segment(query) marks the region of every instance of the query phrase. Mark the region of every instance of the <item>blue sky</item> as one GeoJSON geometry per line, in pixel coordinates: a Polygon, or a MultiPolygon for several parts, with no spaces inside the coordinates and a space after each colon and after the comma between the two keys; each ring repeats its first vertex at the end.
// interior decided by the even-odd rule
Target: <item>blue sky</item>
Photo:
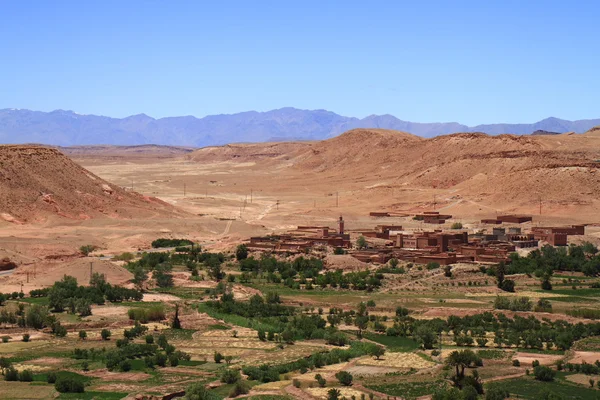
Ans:
{"type": "Polygon", "coordinates": [[[600,82],[600,35],[597,29],[600,1],[491,1],[324,1],[65,1],[2,0],[0,6],[0,108],[26,108],[38,110],[70,109],[80,113],[121,117],[142,112],[155,117],[183,115],[199,116],[255,110],[262,111],[289,106],[307,109],[327,109],[343,115],[361,117],[373,114],[392,114],[401,119],[419,122],[459,121],[470,125],[499,122],[532,122],[551,116],[569,119],[599,118],[600,82]]]}

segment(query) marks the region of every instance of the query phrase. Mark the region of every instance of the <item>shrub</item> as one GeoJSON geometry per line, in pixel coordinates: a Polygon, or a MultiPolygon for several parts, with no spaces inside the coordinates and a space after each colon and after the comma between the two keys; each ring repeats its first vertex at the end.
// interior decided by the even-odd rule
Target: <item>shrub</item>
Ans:
{"type": "Polygon", "coordinates": [[[4,373],[4,377],[5,381],[17,381],[18,379],[18,371],[12,366],[7,369],[6,369],[4,373]]]}
{"type": "Polygon", "coordinates": [[[111,331],[107,329],[102,329],[101,334],[101,335],[102,340],[109,340],[109,339],[111,335],[111,331]]]}
{"type": "Polygon", "coordinates": [[[54,384],[56,382],[57,378],[57,376],[55,372],[49,372],[47,375],[47,383],[52,384],[54,384]]]}
{"type": "Polygon", "coordinates": [[[301,387],[301,383],[300,380],[296,379],[293,379],[293,386],[297,388],[300,388],[301,387]]]}
{"type": "Polygon", "coordinates": [[[458,222],[456,222],[451,225],[451,229],[462,229],[463,227],[462,223],[458,222]]]}
{"type": "Polygon", "coordinates": [[[237,397],[237,396],[249,393],[250,389],[250,388],[247,382],[240,380],[238,380],[232,389],[229,394],[229,397],[237,397]]]}
{"type": "Polygon", "coordinates": [[[4,343],[8,343],[10,338],[9,336],[3,336],[2,338],[2,342],[4,343]]]}
{"type": "Polygon", "coordinates": [[[25,342],[29,342],[30,338],[30,335],[28,334],[23,334],[22,341],[25,342]]]}
{"type": "Polygon", "coordinates": [[[82,341],[83,340],[87,339],[87,332],[84,330],[80,330],[79,333],[79,337],[82,341]]]}
{"type": "Polygon", "coordinates": [[[228,384],[232,384],[236,382],[241,379],[241,375],[239,370],[227,368],[222,373],[220,379],[221,382],[228,384]]]}
{"type": "Polygon", "coordinates": [[[221,363],[221,362],[224,358],[222,354],[216,351],[215,351],[213,356],[215,363],[221,363]]]}
{"type": "Polygon", "coordinates": [[[353,377],[349,372],[345,371],[340,371],[334,375],[342,385],[346,386],[350,386],[352,385],[353,377]]]}
{"type": "Polygon", "coordinates": [[[32,382],[33,380],[33,375],[32,371],[27,369],[20,372],[19,371],[18,379],[19,381],[24,382],[32,382]]]}
{"type": "Polygon", "coordinates": [[[510,397],[510,396],[509,392],[504,389],[500,387],[492,387],[486,390],[485,400],[503,400],[510,397]]]}
{"type": "Polygon", "coordinates": [[[81,382],[73,378],[66,378],[60,377],[62,378],[57,379],[55,384],[55,388],[58,392],[63,393],[84,393],[84,384],[81,382]]]}
{"type": "Polygon", "coordinates": [[[547,382],[553,381],[555,376],[556,372],[550,368],[546,366],[543,366],[539,365],[534,368],[534,376],[536,380],[547,382]]]}
{"type": "Polygon", "coordinates": [[[515,367],[520,367],[520,361],[518,359],[514,359],[512,362],[512,365],[515,367]]]}
{"type": "Polygon", "coordinates": [[[315,377],[315,379],[320,387],[325,387],[327,382],[325,378],[323,378],[321,374],[316,374],[315,377]]]}
{"type": "Polygon", "coordinates": [[[153,344],[154,342],[154,336],[152,335],[147,335],[146,334],[145,339],[146,344],[153,344]]]}
{"type": "Polygon", "coordinates": [[[337,400],[340,398],[341,394],[341,393],[338,389],[334,388],[331,388],[327,393],[327,400],[337,400]]]}

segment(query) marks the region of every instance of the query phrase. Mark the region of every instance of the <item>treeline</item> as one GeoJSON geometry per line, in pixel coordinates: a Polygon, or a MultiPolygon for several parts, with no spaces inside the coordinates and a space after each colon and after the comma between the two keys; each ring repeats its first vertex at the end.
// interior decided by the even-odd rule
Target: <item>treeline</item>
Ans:
{"type": "Polygon", "coordinates": [[[130,289],[107,283],[104,274],[94,273],[90,282],[90,286],[87,287],[78,285],[77,279],[73,277],[65,275],[62,280],[55,282],[53,286],[49,288],[47,292],[38,291],[34,294],[38,297],[47,295],[49,305],[54,312],[62,312],[66,310],[74,314],[77,313],[81,316],[91,315],[91,304],[103,305],[107,301],[113,302],[132,301],[140,301],[143,296],[141,292],[134,289],[130,289]]]}
{"type": "Polygon", "coordinates": [[[209,276],[216,281],[221,280],[226,276],[222,269],[222,264],[225,260],[225,255],[221,253],[216,253],[202,252],[201,246],[194,246],[190,247],[177,247],[175,253],[165,252],[143,253],[139,260],[127,262],[126,268],[134,274],[133,283],[141,289],[151,273],[154,280],[159,287],[173,287],[173,277],[171,273],[173,265],[185,265],[190,271],[193,278],[199,276],[198,271],[204,266],[209,276]]]}
{"type": "Polygon", "coordinates": [[[529,253],[527,256],[523,257],[516,253],[510,254],[511,262],[507,267],[506,274],[516,274],[523,273],[541,276],[545,273],[556,271],[570,271],[581,272],[588,276],[596,276],[600,275],[600,255],[596,246],[590,243],[585,243],[581,245],[571,245],[567,247],[555,247],[546,245],[529,253]]]}
{"type": "Polygon", "coordinates": [[[282,283],[286,286],[295,289],[300,289],[303,285],[306,290],[312,290],[316,287],[327,288],[327,287],[336,288],[371,291],[381,286],[383,274],[379,272],[374,273],[369,271],[352,272],[344,274],[341,270],[322,272],[324,268],[322,260],[317,258],[309,258],[299,257],[290,262],[277,260],[275,257],[264,255],[260,259],[246,258],[240,260],[240,268],[243,273],[239,278],[242,283],[249,282],[253,276],[265,276],[266,282],[282,283]]]}
{"type": "Polygon", "coordinates": [[[274,293],[268,293],[266,299],[259,295],[255,295],[245,302],[234,300],[233,295],[225,292],[218,301],[209,301],[204,304],[220,313],[236,315],[256,320],[274,328],[267,332],[259,327],[258,336],[261,340],[281,340],[288,343],[301,339],[323,339],[326,335],[325,327],[327,323],[320,315],[312,315],[298,314],[297,310],[293,307],[280,304],[279,296],[274,293]]]}
{"type": "Polygon", "coordinates": [[[191,246],[195,243],[187,239],[176,239],[161,238],[154,240],[151,244],[152,248],[178,247],[191,246]]]}
{"type": "Polygon", "coordinates": [[[164,367],[169,365],[174,367],[178,365],[181,360],[190,360],[190,355],[178,350],[169,342],[164,334],[159,335],[156,341],[154,335],[145,335],[145,343],[134,343],[133,340],[147,332],[148,328],[136,322],[134,327],[124,332],[124,338],[116,341],[116,347],[112,349],[99,351],[95,349],[74,349],[72,357],[76,359],[89,359],[94,360],[99,359],[103,361],[109,371],[117,371],[126,372],[132,369],[131,360],[138,359],[143,359],[144,363],[147,368],[164,367]]]}

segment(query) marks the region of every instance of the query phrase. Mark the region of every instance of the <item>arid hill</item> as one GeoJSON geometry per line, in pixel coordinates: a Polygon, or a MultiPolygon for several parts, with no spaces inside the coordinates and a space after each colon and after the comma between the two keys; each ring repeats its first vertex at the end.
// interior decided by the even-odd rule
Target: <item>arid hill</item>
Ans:
{"type": "Polygon", "coordinates": [[[57,147],[60,151],[70,157],[75,157],[79,158],[86,157],[102,157],[106,159],[113,158],[150,158],[154,159],[161,158],[168,158],[176,156],[181,156],[196,150],[192,147],[170,146],[151,145],[122,146],[104,145],[76,146],[64,147],[57,147]]]}
{"type": "Polygon", "coordinates": [[[253,162],[266,160],[283,161],[287,161],[304,152],[312,146],[314,142],[283,142],[279,143],[231,144],[223,146],[212,146],[196,150],[187,156],[188,160],[207,162],[223,162],[227,161],[244,162],[253,162]]]}
{"type": "MultiPolygon", "coordinates": [[[[286,161],[286,173],[293,179],[326,179],[355,193],[377,187],[397,188],[401,190],[437,190],[440,196],[459,199],[468,196],[472,205],[483,203],[487,209],[505,209],[531,211],[542,197],[548,207],[558,209],[566,205],[592,209],[600,194],[600,136],[590,132],[585,134],[528,136],[506,135],[491,136],[483,133],[460,133],[425,139],[403,132],[373,129],[355,129],[329,140],[304,144],[304,148],[299,148],[297,143],[276,144],[280,150],[291,148],[289,155],[279,151],[277,159],[286,161]]],[[[213,162],[217,160],[237,160],[231,153],[231,146],[223,146],[192,152],[192,159],[199,162],[213,162]]],[[[273,145],[257,145],[245,146],[244,162],[271,150],[273,145]]],[[[371,193],[373,205],[380,201],[376,194],[371,193]]],[[[404,206],[412,207],[407,198],[404,206]]]]}
{"type": "Polygon", "coordinates": [[[161,200],[122,189],[103,180],[72,161],[57,149],[39,146],[13,145],[0,147],[0,220],[18,223],[22,222],[41,221],[53,215],[73,219],[88,219],[102,216],[113,218],[131,218],[137,216],[149,217],[184,214],[161,200]]]}

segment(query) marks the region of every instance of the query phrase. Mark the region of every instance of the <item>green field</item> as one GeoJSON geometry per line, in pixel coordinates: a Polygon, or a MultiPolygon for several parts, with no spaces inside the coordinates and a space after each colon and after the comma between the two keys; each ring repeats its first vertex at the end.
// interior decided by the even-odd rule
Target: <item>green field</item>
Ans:
{"type": "Polygon", "coordinates": [[[531,377],[523,377],[525,378],[514,379],[490,383],[485,388],[498,387],[508,390],[512,398],[518,395],[518,398],[535,400],[544,398],[543,395],[549,392],[559,396],[563,399],[576,399],[587,400],[600,399],[600,391],[595,389],[591,389],[576,385],[559,378],[552,382],[543,382],[537,381],[531,377]]]}
{"type": "Polygon", "coordinates": [[[393,336],[389,336],[368,332],[364,334],[365,338],[383,345],[387,347],[387,351],[394,352],[409,352],[418,349],[419,345],[416,341],[410,338],[405,337],[393,336]]]}
{"type": "Polygon", "coordinates": [[[378,384],[365,384],[365,387],[392,396],[401,396],[406,399],[413,399],[433,393],[440,389],[448,387],[448,382],[441,380],[435,380],[437,381],[415,382],[405,382],[389,383],[377,385],[378,384]]]}

